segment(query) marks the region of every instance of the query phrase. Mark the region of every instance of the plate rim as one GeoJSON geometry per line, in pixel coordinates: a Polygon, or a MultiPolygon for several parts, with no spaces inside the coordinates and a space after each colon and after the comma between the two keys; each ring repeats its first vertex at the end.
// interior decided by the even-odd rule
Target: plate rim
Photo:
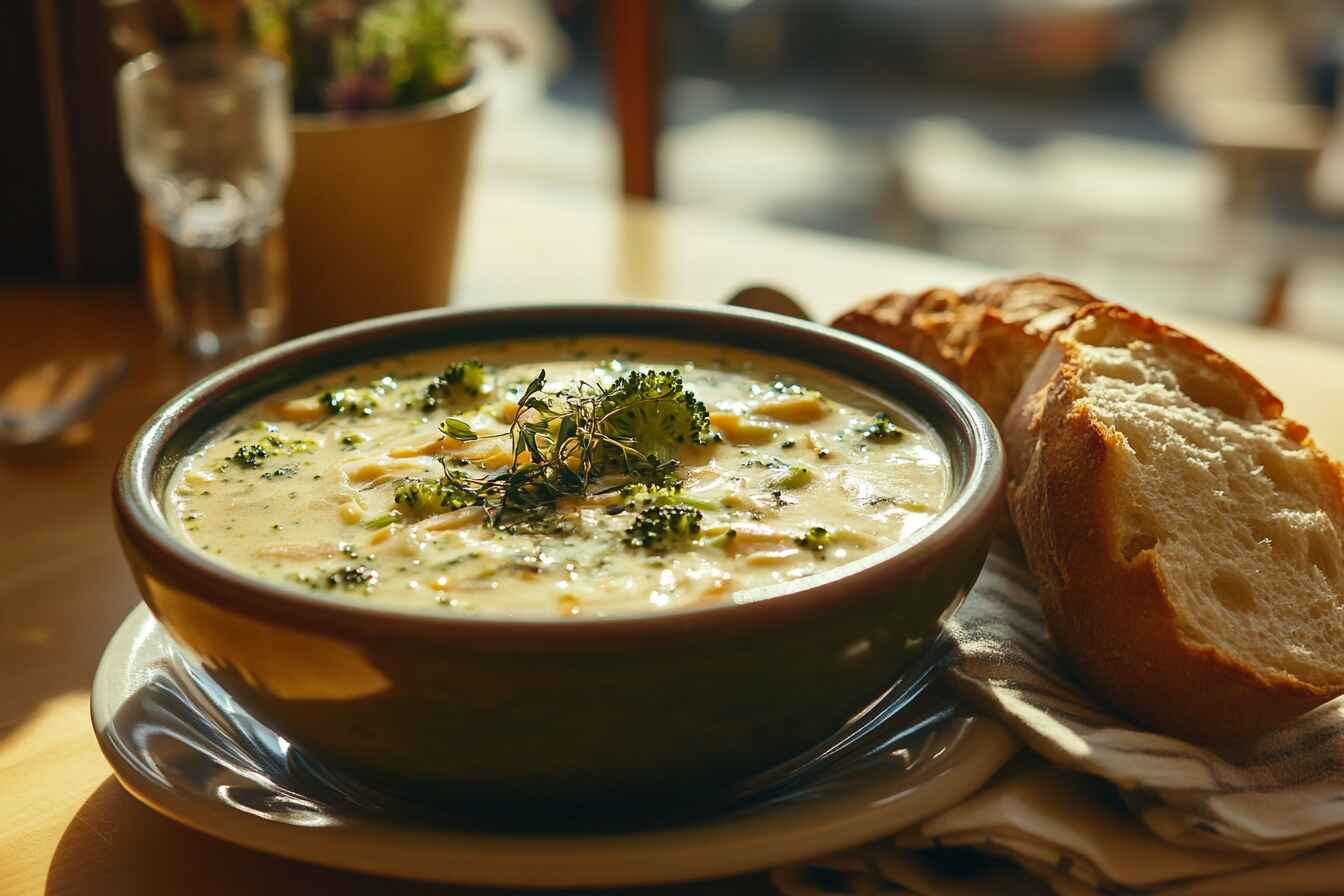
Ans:
{"type": "Polygon", "coordinates": [[[98,744],[122,787],[146,807],[204,834],[257,851],[317,865],[388,877],[465,885],[537,888],[627,886],[680,883],[749,873],[800,861],[889,835],[970,796],[1019,750],[1020,742],[1004,725],[981,714],[957,717],[962,727],[936,759],[923,784],[865,800],[861,812],[842,805],[846,800],[823,796],[806,805],[763,806],[747,816],[710,818],[650,831],[577,835],[483,833],[362,819],[342,826],[311,828],[271,820],[146,779],[127,756],[114,724],[116,711],[137,692],[128,673],[154,659],[143,655],[154,634],[169,638],[142,602],[119,625],[101,656],[90,693],[90,716],[98,744]],[[796,823],[780,829],[792,815],[796,823]]]}

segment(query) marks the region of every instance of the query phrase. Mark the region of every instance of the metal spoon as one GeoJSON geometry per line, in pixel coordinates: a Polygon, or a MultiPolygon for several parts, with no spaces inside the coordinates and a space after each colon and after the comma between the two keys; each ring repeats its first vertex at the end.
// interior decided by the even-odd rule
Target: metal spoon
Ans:
{"type": "Polygon", "coordinates": [[[728,299],[727,304],[804,320],[811,320],[810,316],[793,298],[781,291],[769,286],[754,283],[741,289],[728,299]]]}
{"type": "Polygon", "coordinates": [[[0,395],[0,443],[15,446],[35,445],[54,437],[86,415],[123,376],[127,368],[127,357],[121,354],[109,354],[87,358],[72,364],[53,360],[27,371],[11,382],[0,395]]]}

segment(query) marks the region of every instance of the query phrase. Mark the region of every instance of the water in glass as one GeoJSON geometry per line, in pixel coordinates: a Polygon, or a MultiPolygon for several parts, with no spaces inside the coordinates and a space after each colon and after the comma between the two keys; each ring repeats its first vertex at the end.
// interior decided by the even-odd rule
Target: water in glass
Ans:
{"type": "Polygon", "coordinates": [[[287,113],[289,100],[283,65],[255,52],[214,45],[198,45],[148,53],[125,64],[118,77],[118,99],[125,164],[143,199],[146,277],[156,317],[174,343],[197,356],[228,353],[266,342],[280,326],[286,302],[284,256],[280,206],[290,171],[291,147],[287,113]]]}

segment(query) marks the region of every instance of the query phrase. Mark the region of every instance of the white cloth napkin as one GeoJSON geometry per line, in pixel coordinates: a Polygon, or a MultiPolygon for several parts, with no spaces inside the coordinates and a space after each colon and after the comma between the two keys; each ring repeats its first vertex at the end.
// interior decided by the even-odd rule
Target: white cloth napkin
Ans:
{"type": "Polygon", "coordinates": [[[1046,632],[1032,578],[1008,550],[995,551],[971,594],[949,623],[950,679],[964,698],[1009,726],[1033,750],[1010,763],[976,795],[887,840],[774,872],[775,883],[789,896],[828,894],[961,894],[1139,892],[1174,894],[1344,893],[1344,791],[1344,700],[1327,705],[1262,738],[1213,749],[1145,731],[1105,711],[1071,680],[1046,632]]]}

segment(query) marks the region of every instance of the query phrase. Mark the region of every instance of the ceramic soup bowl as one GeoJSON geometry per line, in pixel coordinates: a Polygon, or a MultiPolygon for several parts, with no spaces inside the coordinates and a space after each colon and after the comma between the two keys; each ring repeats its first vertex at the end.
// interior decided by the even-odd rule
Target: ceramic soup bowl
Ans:
{"type": "Polygon", "coordinates": [[[364,321],[280,345],[222,369],[174,397],[143,426],[129,447],[114,484],[116,517],[127,557],[146,603],[187,655],[199,662],[242,708],[324,762],[368,780],[418,793],[478,802],[623,800],[715,793],[802,752],[835,732],[875,699],[929,644],[940,623],[974,583],[987,553],[1003,477],[1002,448],[994,426],[977,404],[944,378],[902,354],[822,326],[749,311],[654,305],[574,305],[421,312],[364,321]],[[199,553],[175,535],[164,516],[164,493],[176,463],[231,415],[277,389],[359,361],[499,337],[600,334],[675,337],[787,355],[849,378],[918,414],[939,434],[951,458],[947,507],[917,535],[861,559],[750,600],[694,609],[601,619],[537,620],[457,616],[315,593],[238,573],[199,553]]]}

